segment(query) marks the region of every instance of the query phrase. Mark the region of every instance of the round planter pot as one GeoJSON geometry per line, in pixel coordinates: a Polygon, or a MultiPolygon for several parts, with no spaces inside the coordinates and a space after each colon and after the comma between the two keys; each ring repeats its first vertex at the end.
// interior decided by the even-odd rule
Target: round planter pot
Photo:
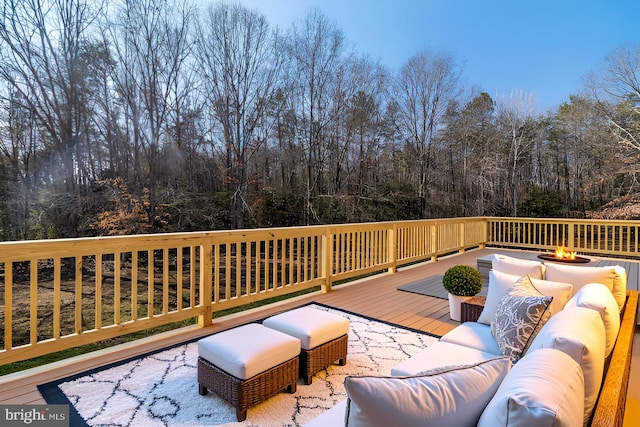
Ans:
{"type": "Polygon", "coordinates": [[[450,316],[451,320],[461,322],[461,303],[472,297],[466,296],[461,296],[455,295],[448,293],[449,306],[450,310],[450,316]]]}

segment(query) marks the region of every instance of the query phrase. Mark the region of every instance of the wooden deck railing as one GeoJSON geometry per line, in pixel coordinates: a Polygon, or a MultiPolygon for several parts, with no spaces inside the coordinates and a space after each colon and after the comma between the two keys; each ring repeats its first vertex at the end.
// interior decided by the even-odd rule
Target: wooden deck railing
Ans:
{"type": "Polygon", "coordinates": [[[29,241],[0,243],[0,365],[185,319],[196,318],[202,327],[211,323],[214,312],[315,287],[328,291],[336,281],[383,271],[394,271],[399,266],[486,245],[495,245],[525,248],[550,248],[558,244],[602,254],[637,255],[638,226],[630,222],[592,222],[478,217],[467,218],[247,230],[29,241]]]}
{"type": "Polygon", "coordinates": [[[487,228],[486,245],[505,246],[526,249],[552,249],[558,246],[564,246],[576,251],[586,254],[634,257],[640,256],[640,221],[571,220],[518,218],[487,218],[487,228]]]}

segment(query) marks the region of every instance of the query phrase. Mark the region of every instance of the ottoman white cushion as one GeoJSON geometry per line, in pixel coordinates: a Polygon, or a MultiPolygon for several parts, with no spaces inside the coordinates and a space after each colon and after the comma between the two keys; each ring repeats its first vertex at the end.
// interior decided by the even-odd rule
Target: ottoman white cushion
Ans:
{"type": "Polygon", "coordinates": [[[310,350],[318,346],[340,337],[348,333],[349,329],[349,320],[341,316],[311,307],[301,307],[270,317],[263,321],[264,326],[271,328],[292,336],[300,340],[302,349],[310,350]]]}
{"type": "Polygon", "coordinates": [[[198,341],[198,355],[215,366],[240,379],[247,379],[276,366],[297,356],[300,352],[300,341],[296,338],[256,323],[252,323],[215,334],[198,341]]]}

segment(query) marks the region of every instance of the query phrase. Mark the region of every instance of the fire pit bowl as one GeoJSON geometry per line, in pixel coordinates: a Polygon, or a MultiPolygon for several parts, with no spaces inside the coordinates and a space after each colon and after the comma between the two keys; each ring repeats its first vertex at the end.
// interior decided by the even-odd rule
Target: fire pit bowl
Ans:
{"type": "Polygon", "coordinates": [[[574,264],[589,263],[591,260],[588,258],[579,256],[575,256],[574,258],[559,257],[553,253],[546,253],[540,254],[537,257],[543,260],[548,261],[564,263],[576,263],[574,264]]]}

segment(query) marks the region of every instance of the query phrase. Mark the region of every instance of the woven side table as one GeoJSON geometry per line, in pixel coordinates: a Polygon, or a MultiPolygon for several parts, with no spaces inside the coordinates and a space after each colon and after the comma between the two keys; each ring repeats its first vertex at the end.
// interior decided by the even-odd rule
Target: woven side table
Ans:
{"type": "Polygon", "coordinates": [[[482,296],[475,296],[461,303],[461,322],[475,322],[479,317],[484,307],[486,301],[486,297],[482,296]]]}

